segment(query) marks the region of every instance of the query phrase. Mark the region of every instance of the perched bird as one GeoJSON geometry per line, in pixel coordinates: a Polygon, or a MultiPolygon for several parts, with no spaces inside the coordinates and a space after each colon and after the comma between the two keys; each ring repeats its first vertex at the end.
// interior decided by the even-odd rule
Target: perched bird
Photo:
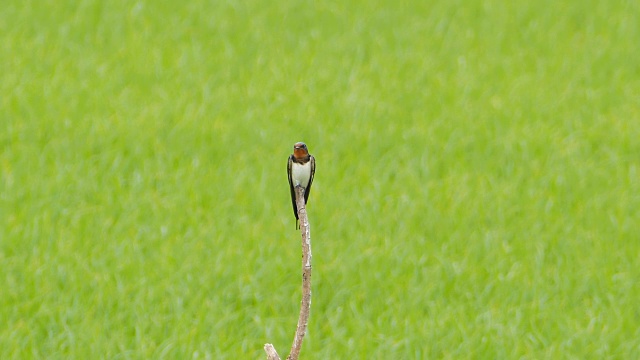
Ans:
{"type": "Polygon", "coordinates": [[[298,186],[305,188],[304,199],[306,205],[308,199],[315,172],[315,158],[309,154],[306,144],[298,141],[294,146],[293,154],[289,156],[287,168],[290,190],[294,214],[296,218],[296,229],[299,229],[298,216],[298,211],[296,203],[296,199],[295,188],[298,186]]]}

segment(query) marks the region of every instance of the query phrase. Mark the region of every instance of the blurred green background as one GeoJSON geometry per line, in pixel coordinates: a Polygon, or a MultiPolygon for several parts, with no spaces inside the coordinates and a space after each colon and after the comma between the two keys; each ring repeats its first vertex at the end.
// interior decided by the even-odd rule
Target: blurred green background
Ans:
{"type": "Polygon", "coordinates": [[[311,318],[301,355],[307,359],[631,359],[640,357],[640,61],[640,4],[636,1],[305,1],[27,1],[7,0],[0,13],[0,359],[264,359],[263,343],[272,342],[284,359],[293,340],[301,296],[300,234],[295,229],[286,175],[286,160],[296,141],[305,141],[318,164],[308,208],[313,242],[313,294],[311,318]]]}

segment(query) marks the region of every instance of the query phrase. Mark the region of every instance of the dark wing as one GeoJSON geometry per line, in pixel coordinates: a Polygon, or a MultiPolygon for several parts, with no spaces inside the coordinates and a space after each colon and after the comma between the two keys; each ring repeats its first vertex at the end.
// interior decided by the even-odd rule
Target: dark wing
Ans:
{"type": "Polygon", "coordinates": [[[293,210],[297,221],[298,219],[298,215],[296,203],[295,193],[292,178],[292,171],[293,155],[291,155],[288,160],[287,168],[289,185],[290,185],[290,191],[292,202],[293,210]]]}
{"type": "Polygon", "coordinates": [[[307,203],[310,192],[311,186],[314,178],[315,170],[315,159],[314,157],[310,155],[310,177],[309,182],[305,190],[304,198],[305,200],[305,204],[307,203]]]}

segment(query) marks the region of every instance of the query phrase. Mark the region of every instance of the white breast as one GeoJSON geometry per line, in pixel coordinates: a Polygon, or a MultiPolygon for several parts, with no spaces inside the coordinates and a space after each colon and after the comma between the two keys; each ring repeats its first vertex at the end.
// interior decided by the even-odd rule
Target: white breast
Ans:
{"type": "Polygon", "coordinates": [[[310,161],[303,165],[293,162],[292,167],[292,178],[294,186],[300,185],[306,188],[310,179],[311,168],[310,161]]]}

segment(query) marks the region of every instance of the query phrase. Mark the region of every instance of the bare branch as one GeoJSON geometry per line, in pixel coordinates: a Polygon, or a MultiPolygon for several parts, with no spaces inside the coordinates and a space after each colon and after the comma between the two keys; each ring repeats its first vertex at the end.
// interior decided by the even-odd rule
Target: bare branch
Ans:
{"type": "MultiPolygon", "coordinates": [[[[309,224],[304,197],[305,189],[300,186],[296,186],[295,190],[296,202],[302,238],[302,297],[300,314],[292,347],[287,360],[298,360],[303,339],[306,333],[307,326],[310,312],[311,298],[311,242],[309,224]]],[[[267,354],[267,360],[281,360],[272,344],[265,344],[264,348],[267,354]]]]}
{"type": "Polygon", "coordinates": [[[302,283],[302,295],[301,308],[295,336],[290,355],[287,358],[287,360],[297,360],[300,352],[303,339],[306,333],[307,326],[310,312],[311,298],[311,243],[309,224],[304,197],[305,188],[298,186],[295,188],[296,198],[296,202],[300,224],[300,228],[302,237],[302,268],[303,272],[302,283]]]}
{"type": "Polygon", "coordinates": [[[267,354],[267,360],[281,360],[277,352],[272,344],[267,343],[266,345],[265,343],[264,349],[267,354]]]}

